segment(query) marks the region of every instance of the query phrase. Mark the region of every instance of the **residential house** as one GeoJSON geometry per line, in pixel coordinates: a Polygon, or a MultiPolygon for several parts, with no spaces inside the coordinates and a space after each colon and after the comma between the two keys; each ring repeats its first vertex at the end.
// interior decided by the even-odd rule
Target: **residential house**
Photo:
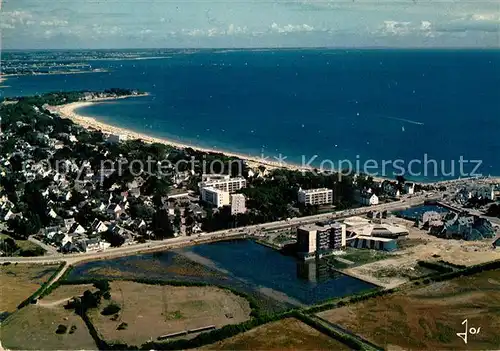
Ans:
{"type": "Polygon", "coordinates": [[[50,217],[54,219],[57,217],[57,213],[52,209],[50,209],[47,214],[50,217]]]}
{"type": "Polygon", "coordinates": [[[61,247],[68,243],[73,241],[73,238],[69,235],[68,234],[59,232],[52,237],[52,241],[56,246],[61,247]]]}
{"type": "Polygon", "coordinates": [[[360,191],[358,196],[358,200],[362,205],[367,206],[378,205],[379,201],[378,197],[370,190],[372,189],[365,189],[360,191]]]}
{"type": "Polygon", "coordinates": [[[44,228],[44,234],[45,238],[51,241],[53,240],[54,236],[60,232],[60,231],[59,227],[55,226],[51,226],[53,227],[48,227],[44,228]]]}
{"type": "Polygon", "coordinates": [[[74,234],[78,235],[85,234],[86,231],[85,230],[79,223],[75,222],[73,224],[68,231],[68,234],[74,234]]]}
{"type": "Polygon", "coordinates": [[[400,197],[401,194],[397,184],[394,183],[386,180],[381,183],[382,193],[385,194],[390,197],[400,197]]]}
{"type": "Polygon", "coordinates": [[[414,194],[415,190],[415,183],[410,182],[406,182],[408,183],[405,183],[404,188],[405,193],[410,195],[414,194]]]}
{"type": "Polygon", "coordinates": [[[92,238],[90,239],[84,239],[77,241],[76,245],[80,250],[82,252],[99,251],[104,250],[110,247],[110,244],[97,238],[92,238]]]}
{"type": "Polygon", "coordinates": [[[74,225],[75,221],[75,219],[73,218],[68,218],[64,219],[64,226],[67,231],[69,231],[72,226],[74,225]]]}
{"type": "Polygon", "coordinates": [[[2,217],[3,221],[7,221],[12,218],[12,217],[14,214],[10,209],[5,212],[2,217]]]}
{"type": "Polygon", "coordinates": [[[107,208],[106,211],[108,214],[113,216],[116,218],[118,218],[122,211],[122,209],[118,204],[114,203],[110,203],[107,208]]]}
{"type": "Polygon", "coordinates": [[[109,228],[101,221],[96,218],[93,222],[92,221],[91,228],[92,232],[98,233],[102,233],[108,231],[109,228]]]}

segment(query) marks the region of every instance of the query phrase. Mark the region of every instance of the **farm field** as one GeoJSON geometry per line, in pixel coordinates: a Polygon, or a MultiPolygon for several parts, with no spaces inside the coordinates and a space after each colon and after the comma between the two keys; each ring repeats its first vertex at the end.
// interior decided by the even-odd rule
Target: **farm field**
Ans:
{"type": "Polygon", "coordinates": [[[81,296],[87,289],[93,292],[97,289],[91,284],[71,284],[67,285],[63,284],[57,287],[46,296],[39,300],[39,304],[44,305],[64,305],[64,303],[74,297],[81,296]]]}
{"type": "Polygon", "coordinates": [[[4,349],[21,350],[98,350],[82,319],[72,311],[64,309],[62,305],[49,307],[34,305],[29,305],[13,313],[9,318],[2,323],[1,328],[2,345],[4,349]],[[55,333],[59,325],[63,325],[68,329],[62,334],[55,333]]]}
{"type": "Polygon", "coordinates": [[[407,291],[371,299],[349,306],[321,312],[317,315],[347,329],[386,349],[438,349],[442,350],[477,349],[497,349],[500,345],[500,290],[500,270],[493,270],[474,275],[432,284],[407,291]],[[469,336],[467,344],[455,334],[463,332],[465,328],[461,323],[467,318],[469,327],[482,327],[479,334],[469,336]]]}
{"type": "Polygon", "coordinates": [[[213,344],[202,347],[200,350],[299,350],[350,350],[347,346],[300,321],[294,318],[287,318],[282,320],[263,325],[246,332],[213,344]]]}
{"type": "Polygon", "coordinates": [[[110,283],[111,289],[111,300],[102,300],[100,309],[93,309],[88,312],[92,322],[102,338],[108,342],[117,342],[140,346],[150,340],[155,340],[160,336],[185,330],[214,325],[218,328],[228,324],[237,324],[249,319],[251,309],[248,301],[244,298],[235,295],[230,291],[214,287],[176,286],[143,284],[129,281],[114,281],[110,283]],[[112,303],[116,304],[120,307],[120,311],[113,315],[101,315],[102,309],[112,303]]]}

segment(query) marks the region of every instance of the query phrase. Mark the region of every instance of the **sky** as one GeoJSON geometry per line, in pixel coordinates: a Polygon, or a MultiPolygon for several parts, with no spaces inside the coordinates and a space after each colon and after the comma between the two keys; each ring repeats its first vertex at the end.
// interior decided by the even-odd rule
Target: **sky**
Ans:
{"type": "Polygon", "coordinates": [[[500,47],[500,0],[273,0],[33,0],[1,0],[0,26],[3,49],[159,48],[194,48],[297,47],[427,47],[431,48],[452,47],[500,47]]]}

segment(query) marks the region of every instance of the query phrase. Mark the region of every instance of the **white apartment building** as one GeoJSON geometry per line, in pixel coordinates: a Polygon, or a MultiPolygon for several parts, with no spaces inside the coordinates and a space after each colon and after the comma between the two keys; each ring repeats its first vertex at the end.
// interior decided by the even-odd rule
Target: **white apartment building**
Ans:
{"type": "Polygon", "coordinates": [[[210,187],[230,193],[233,193],[242,188],[246,188],[246,180],[242,177],[230,178],[226,176],[225,178],[219,179],[208,178],[208,180],[200,182],[199,185],[200,189],[203,188],[210,187]]]}
{"type": "Polygon", "coordinates": [[[299,189],[298,194],[298,201],[305,204],[314,205],[331,204],[333,201],[333,192],[331,189],[323,188],[319,188],[317,189],[313,189],[307,190],[299,189]]]}
{"type": "Polygon", "coordinates": [[[246,200],[244,195],[242,194],[232,194],[230,195],[231,209],[231,214],[234,215],[244,213],[246,212],[246,200]]]}
{"type": "Polygon", "coordinates": [[[218,180],[227,180],[231,178],[231,176],[226,174],[202,174],[202,182],[206,182],[218,180]]]}
{"type": "Polygon", "coordinates": [[[210,203],[219,208],[230,204],[230,199],[229,192],[217,189],[213,187],[204,187],[200,189],[201,200],[210,203]]]}

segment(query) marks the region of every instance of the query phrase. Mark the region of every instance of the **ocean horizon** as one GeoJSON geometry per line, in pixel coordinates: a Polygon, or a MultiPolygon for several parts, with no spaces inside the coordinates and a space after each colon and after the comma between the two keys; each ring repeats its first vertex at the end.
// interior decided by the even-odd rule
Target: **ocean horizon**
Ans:
{"type": "Polygon", "coordinates": [[[138,89],[151,93],[146,97],[105,102],[78,109],[78,113],[115,126],[191,145],[255,156],[262,155],[272,161],[280,157],[286,162],[336,168],[348,159],[355,167],[358,161],[362,168],[370,161],[373,175],[391,177],[396,171],[395,162],[399,160],[407,169],[405,175],[408,179],[427,181],[456,178],[471,172],[477,163],[468,163],[459,171],[460,160],[481,161],[481,166],[474,172],[484,175],[499,175],[500,125],[500,50],[374,50],[286,49],[282,50],[254,50],[200,51],[175,55],[162,59],[91,61],[93,68],[102,68],[109,71],[100,73],[8,77],[0,91],[3,96],[32,95],[51,91],[100,90],[114,87],[138,89]],[[421,164],[433,160],[439,165],[426,171],[421,164]],[[385,174],[380,174],[385,160],[385,174]]]}

